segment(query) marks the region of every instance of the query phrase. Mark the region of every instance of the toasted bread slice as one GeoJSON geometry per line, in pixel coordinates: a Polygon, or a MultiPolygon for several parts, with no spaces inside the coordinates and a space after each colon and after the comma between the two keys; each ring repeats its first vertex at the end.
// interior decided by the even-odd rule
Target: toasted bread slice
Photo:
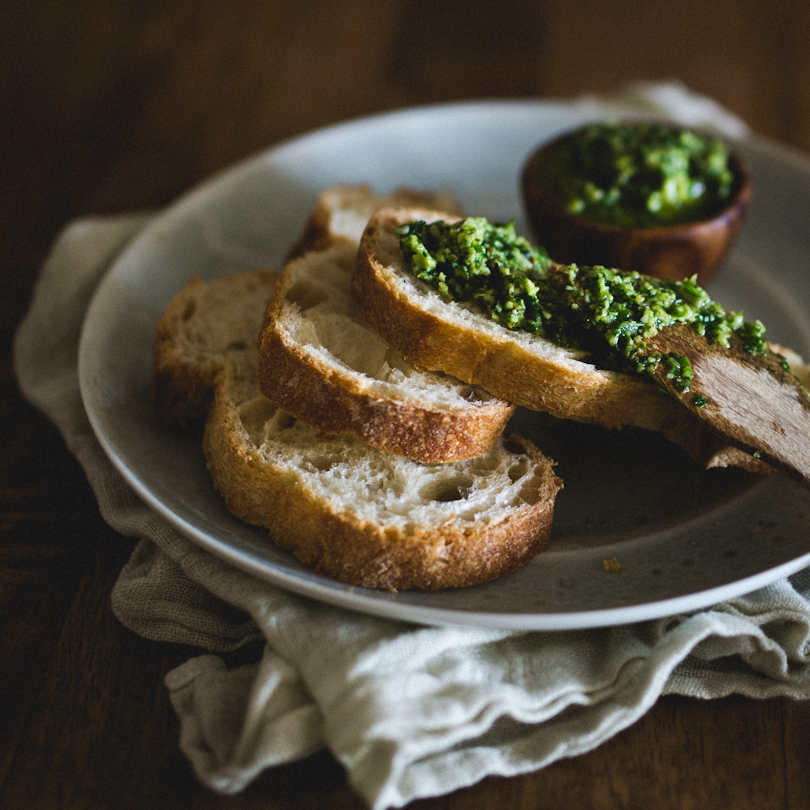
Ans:
{"type": "Polygon", "coordinates": [[[448,462],[476,457],[491,447],[503,430],[515,407],[481,389],[439,372],[418,370],[378,336],[365,320],[351,295],[351,278],[358,244],[347,240],[325,250],[311,251],[289,263],[281,276],[265,318],[260,337],[258,375],[261,392],[282,409],[333,436],[344,431],[380,449],[425,462],[448,462]]]}
{"type": "Polygon", "coordinates": [[[263,300],[274,282],[273,274],[256,270],[208,283],[194,281],[170,303],[156,335],[155,401],[164,420],[175,414],[182,423],[204,403],[208,410],[202,446],[216,489],[222,494],[229,510],[241,520],[267,528],[274,543],[293,552],[304,564],[318,573],[352,585],[389,589],[463,587],[488,580],[520,566],[547,545],[556,495],[561,486],[548,460],[528,441],[516,436],[501,438],[479,458],[445,464],[424,464],[373,448],[344,434],[330,439],[275,406],[261,394],[258,386],[256,337],[262,320],[263,300]],[[182,391],[189,391],[190,403],[183,400],[182,391]],[[207,387],[213,392],[208,398],[200,392],[207,387]]]}
{"type": "Polygon", "coordinates": [[[521,330],[510,330],[494,322],[474,306],[447,300],[411,273],[405,263],[396,230],[401,224],[414,220],[455,222],[459,217],[442,211],[414,209],[382,209],[371,218],[361,240],[353,280],[353,293],[365,315],[376,331],[413,363],[426,369],[439,370],[482,388],[505,400],[558,417],[615,428],[630,425],[659,431],[682,446],[703,466],[739,466],[759,472],[773,472],[766,463],[732,447],[707,431],[693,415],[642,377],[605,370],[590,362],[585,352],[560,347],[546,339],[521,330]]]}

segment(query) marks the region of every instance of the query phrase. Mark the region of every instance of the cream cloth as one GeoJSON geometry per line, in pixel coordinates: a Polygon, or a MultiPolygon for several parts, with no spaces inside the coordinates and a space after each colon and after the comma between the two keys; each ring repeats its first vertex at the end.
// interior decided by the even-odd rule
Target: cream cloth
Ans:
{"type": "MultiPolygon", "coordinates": [[[[23,393],[57,425],[85,471],[106,521],[121,534],[141,539],[112,593],[113,609],[123,624],[150,639],[196,645],[208,651],[171,671],[165,681],[181,723],[180,745],[203,783],[224,794],[241,790],[264,768],[298,759],[326,746],[345,767],[351,784],[375,810],[404,805],[417,798],[445,794],[489,775],[517,775],[590,750],[640,718],[662,693],[711,698],[737,693],[753,697],[810,697],[810,574],[806,571],[713,609],[629,626],[576,632],[536,633],[417,626],[352,613],[290,594],[226,564],[178,534],[134,495],[107,459],[93,435],[80,400],[77,372],[77,343],[85,309],[106,268],[149,219],[147,215],[82,220],[69,226],[56,242],[35,289],[32,304],[15,342],[15,368],[23,393]],[[229,671],[218,654],[263,636],[266,641],[261,662],[229,671]]],[[[651,85],[631,90],[651,111],[665,112],[692,124],[710,121],[728,131],[743,125],[706,99],[693,96],[677,85],[651,85]]]]}

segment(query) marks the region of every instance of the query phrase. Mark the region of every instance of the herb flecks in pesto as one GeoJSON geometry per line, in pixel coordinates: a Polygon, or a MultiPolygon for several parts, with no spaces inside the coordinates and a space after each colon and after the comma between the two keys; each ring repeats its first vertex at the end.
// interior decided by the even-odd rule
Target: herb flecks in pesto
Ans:
{"type": "Polygon", "coordinates": [[[694,221],[713,215],[731,200],[736,178],[731,167],[729,149],[723,141],[681,127],[645,122],[627,123],[599,122],[581,127],[560,140],[551,150],[537,178],[545,192],[569,213],[611,226],[654,227],[694,221]]]}
{"type": "Polygon", "coordinates": [[[599,266],[589,267],[569,265],[560,268],[552,277],[584,331],[594,330],[600,333],[611,347],[637,372],[652,374],[661,362],[675,388],[683,393],[689,390],[693,371],[687,358],[671,354],[665,355],[649,350],[646,341],[665,327],[688,323],[711,344],[728,347],[731,334],[738,334],[749,353],[765,353],[764,328],[760,322],[745,322],[741,313],[729,313],[698,285],[694,277],[681,281],[654,278],[634,272],[623,272],[599,266]]]}
{"type": "Polygon", "coordinates": [[[521,328],[533,332],[544,331],[544,315],[539,305],[542,294],[539,287],[547,284],[546,271],[553,265],[546,252],[533,246],[524,238],[516,234],[514,223],[491,224],[484,217],[462,219],[455,223],[414,221],[401,226],[398,232],[401,246],[412,272],[435,288],[443,295],[454,300],[475,302],[483,308],[494,321],[512,329],[521,328]]]}
{"type": "MultiPolygon", "coordinates": [[[[748,353],[765,353],[764,328],[760,322],[746,323],[741,313],[728,312],[697,285],[695,277],[680,282],[602,267],[556,266],[543,251],[515,233],[514,222],[499,226],[479,217],[465,219],[455,223],[415,221],[403,224],[397,231],[405,260],[414,275],[436,289],[445,298],[478,306],[494,321],[510,329],[520,329],[545,337],[560,346],[588,351],[596,364],[609,369],[651,375],[662,365],[677,391],[688,392],[693,374],[688,358],[673,354],[663,355],[648,348],[647,340],[669,325],[688,324],[711,343],[727,347],[732,334],[740,336],[748,353]]],[[[698,408],[707,403],[693,401],[698,408]]]]}

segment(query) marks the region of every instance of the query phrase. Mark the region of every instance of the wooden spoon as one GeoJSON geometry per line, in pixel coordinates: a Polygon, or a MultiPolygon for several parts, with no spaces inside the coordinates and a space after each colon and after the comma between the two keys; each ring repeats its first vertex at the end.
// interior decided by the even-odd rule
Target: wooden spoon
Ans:
{"type": "Polygon", "coordinates": [[[810,487],[810,394],[786,367],[783,358],[776,353],[752,354],[746,351],[740,338],[733,334],[728,348],[711,344],[690,325],[667,326],[645,342],[650,349],[665,354],[672,353],[689,358],[693,374],[689,390],[681,393],[675,381],[666,376],[667,370],[662,362],[653,375],[657,383],[688,408],[710,428],[735,446],[764,460],[810,487]]]}

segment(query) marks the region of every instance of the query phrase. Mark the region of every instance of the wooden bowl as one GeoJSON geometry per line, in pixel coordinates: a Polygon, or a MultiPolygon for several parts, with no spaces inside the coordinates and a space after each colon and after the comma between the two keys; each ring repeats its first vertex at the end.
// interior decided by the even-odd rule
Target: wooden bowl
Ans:
{"type": "Polygon", "coordinates": [[[635,227],[607,225],[565,212],[543,192],[537,178],[544,161],[560,139],[556,139],[536,149],[525,163],[521,178],[522,192],[528,218],[537,243],[545,248],[553,260],[561,264],[600,265],[670,279],[681,280],[697,274],[699,285],[704,286],[720,266],[741,229],[750,204],[752,185],[749,172],[739,155],[732,151],[729,160],[736,179],[730,203],[709,218],[679,224],[656,227],[635,227]]]}

